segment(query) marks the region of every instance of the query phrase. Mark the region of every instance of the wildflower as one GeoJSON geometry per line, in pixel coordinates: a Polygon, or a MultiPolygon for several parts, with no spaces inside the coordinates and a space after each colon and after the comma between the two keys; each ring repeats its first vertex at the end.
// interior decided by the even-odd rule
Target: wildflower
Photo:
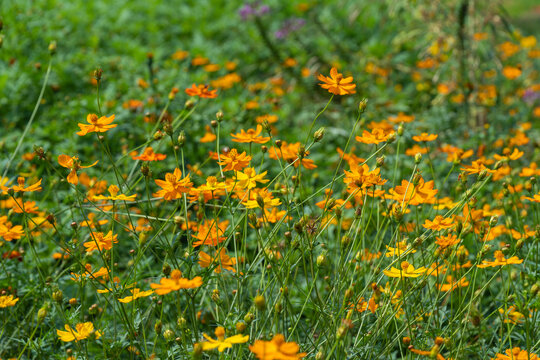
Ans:
{"type": "Polygon", "coordinates": [[[522,72],[520,68],[516,67],[506,66],[503,69],[503,74],[507,79],[512,80],[516,79],[517,78],[521,75],[522,72]]]}
{"type": "Polygon", "coordinates": [[[517,256],[513,256],[507,259],[505,257],[502,251],[499,250],[495,251],[494,256],[495,260],[493,261],[488,261],[484,260],[481,264],[477,265],[478,268],[483,268],[499,266],[503,266],[513,264],[521,264],[523,261],[523,259],[519,259],[517,256]]]}
{"type": "Polygon", "coordinates": [[[101,331],[94,331],[94,325],[90,322],[86,322],[84,323],[80,323],[76,325],[75,329],[72,329],[67,323],[65,326],[66,331],[62,331],[57,329],[57,334],[59,337],[59,339],[65,342],[78,341],[88,338],[93,333],[96,339],[101,337],[101,331]]]}
{"type": "Polygon", "coordinates": [[[525,315],[518,311],[516,309],[514,306],[511,306],[506,310],[502,308],[499,309],[499,313],[505,318],[503,322],[505,323],[516,324],[520,324],[524,322],[525,315]]]}
{"type": "Polygon", "coordinates": [[[405,113],[401,112],[399,112],[397,116],[391,116],[387,119],[391,122],[395,124],[405,123],[409,123],[415,120],[415,116],[413,115],[406,115],[405,113]]]}
{"type": "Polygon", "coordinates": [[[383,273],[389,277],[397,277],[395,278],[410,277],[415,278],[420,276],[428,270],[424,266],[415,270],[414,266],[406,261],[401,262],[401,269],[397,269],[393,267],[389,270],[383,270],[383,273]]]}
{"type": "Polygon", "coordinates": [[[228,226],[229,222],[228,220],[219,223],[215,220],[207,220],[202,224],[200,224],[196,230],[196,234],[191,236],[198,240],[193,243],[194,248],[195,247],[202,245],[216,246],[218,244],[224,241],[227,237],[223,236],[228,226]]]}
{"type": "Polygon", "coordinates": [[[361,189],[365,189],[377,185],[384,185],[387,180],[381,178],[380,173],[380,168],[377,168],[370,171],[369,166],[366,164],[359,165],[351,162],[350,171],[344,171],[345,174],[344,183],[348,185],[348,190],[361,189]]]}
{"type": "Polygon", "coordinates": [[[435,243],[442,249],[453,246],[459,243],[461,239],[458,239],[456,235],[452,234],[449,234],[446,236],[437,237],[435,243]]]}
{"type": "Polygon", "coordinates": [[[215,80],[211,81],[211,85],[216,88],[223,89],[229,89],[233,87],[233,85],[241,81],[241,77],[236,73],[231,73],[223,76],[215,80]]]}
{"type": "Polygon", "coordinates": [[[80,165],[79,157],[75,156],[71,157],[63,154],[58,156],[58,161],[61,166],[66,168],[71,169],[71,171],[67,178],[68,182],[74,185],[78,185],[78,181],[77,170],[84,168],[89,168],[96,165],[99,161],[95,161],[92,165],[84,166],[80,165]]]}
{"type": "Polygon", "coordinates": [[[132,156],[133,161],[134,160],[149,161],[159,161],[163,160],[168,156],[164,154],[154,153],[154,152],[153,148],[149,146],[149,147],[145,148],[143,152],[143,153],[138,156],[132,156]]]}
{"type": "Polygon", "coordinates": [[[158,197],[162,197],[166,200],[173,200],[177,199],[181,197],[183,193],[187,193],[193,184],[190,180],[189,173],[187,177],[182,178],[182,173],[180,169],[176,168],[173,173],[167,173],[164,180],[156,179],[155,183],[163,189],[152,195],[158,197]]]}
{"type": "Polygon", "coordinates": [[[12,295],[4,295],[0,296],[0,308],[3,308],[15,306],[15,305],[19,300],[19,298],[16,298],[12,295]]]}
{"type": "Polygon", "coordinates": [[[236,273],[234,266],[236,263],[236,258],[232,258],[227,255],[226,249],[222,248],[220,252],[216,252],[214,257],[212,257],[206,253],[202,251],[199,254],[199,259],[198,263],[202,268],[206,268],[210,266],[215,263],[218,265],[214,270],[217,274],[221,273],[222,269],[229,270],[236,273]]]}
{"type": "Polygon", "coordinates": [[[523,196],[522,198],[527,200],[535,202],[540,203],[540,191],[538,194],[534,194],[532,198],[531,197],[523,196]]]}
{"type": "Polygon", "coordinates": [[[231,134],[233,142],[244,143],[252,143],[263,144],[269,141],[271,137],[266,137],[260,136],[262,129],[262,125],[257,125],[256,129],[249,129],[245,132],[242,128],[239,134],[231,134]]]}
{"type": "Polygon", "coordinates": [[[515,147],[513,151],[511,154],[507,154],[510,152],[509,149],[505,149],[508,153],[501,155],[496,154],[493,156],[495,160],[502,161],[516,160],[522,157],[524,153],[523,151],[520,151],[516,148],[515,147]]]}
{"type": "Polygon", "coordinates": [[[465,278],[464,277],[457,281],[454,281],[452,276],[450,275],[446,277],[446,283],[442,284],[438,284],[438,287],[441,292],[449,292],[459,287],[466,287],[469,285],[469,281],[465,278]]]}
{"type": "Polygon", "coordinates": [[[189,52],[184,50],[176,50],[171,56],[172,59],[175,60],[183,60],[187,57],[189,56],[189,52]]]}
{"type": "Polygon", "coordinates": [[[256,187],[256,182],[262,183],[266,183],[270,180],[264,179],[264,178],[267,173],[265,170],[263,173],[257,175],[255,168],[247,168],[240,172],[241,171],[236,172],[235,180],[237,181],[238,186],[242,189],[251,189],[256,187]]]}
{"type": "MultiPolygon", "coordinates": [[[[401,241],[396,243],[396,248],[390,247],[386,245],[387,250],[389,251],[385,253],[386,258],[387,257],[400,256],[405,252],[410,249],[410,247],[407,243],[406,241],[401,241]]],[[[409,252],[411,253],[415,253],[416,251],[417,250],[413,250],[409,252]]]]}
{"type": "Polygon", "coordinates": [[[434,140],[437,139],[438,135],[436,134],[421,133],[421,135],[417,135],[412,137],[413,140],[417,142],[429,142],[434,140]]]}
{"type": "Polygon", "coordinates": [[[362,136],[356,136],[355,139],[360,142],[367,144],[379,144],[379,143],[387,141],[393,133],[393,131],[391,132],[387,132],[379,128],[375,128],[370,132],[364,130],[362,136]]]}
{"type": "Polygon", "coordinates": [[[406,180],[402,180],[401,185],[397,186],[393,189],[389,189],[390,197],[393,199],[400,202],[404,202],[406,204],[415,206],[426,203],[433,203],[435,199],[434,198],[438,191],[437,189],[433,189],[434,185],[434,180],[425,182],[423,178],[419,177],[417,185],[410,183],[406,180]]]}
{"type": "Polygon", "coordinates": [[[529,353],[525,350],[523,350],[518,347],[514,347],[513,349],[507,349],[505,352],[506,355],[498,353],[497,353],[495,358],[492,358],[492,360],[538,360],[539,356],[538,355],[533,353],[529,353]]]}
{"type": "Polygon", "coordinates": [[[219,352],[223,352],[226,348],[231,348],[233,344],[239,344],[247,342],[249,339],[249,335],[244,336],[239,334],[231,337],[225,338],[225,329],[219,325],[215,330],[216,339],[211,338],[207,334],[203,333],[203,335],[208,341],[201,343],[203,351],[210,350],[217,348],[219,352]]]}
{"type": "Polygon", "coordinates": [[[201,98],[216,98],[217,96],[217,90],[209,90],[209,86],[207,85],[201,85],[203,84],[198,85],[192,84],[192,87],[190,88],[185,89],[186,94],[190,96],[197,96],[201,98]]]}
{"type": "Polygon", "coordinates": [[[108,188],[108,192],[110,193],[110,196],[97,195],[92,198],[95,200],[117,200],[130,201],[134,201],[137,195],[137,194],[132,195],[128,196],[123,194],[118,194],[119,190],[118,186],[114,185],[110,185],[108,188]]]}
{"type": "Polygon", "coordinates": [[[197,56],[192,59],[191,64],[194,66],[201,66],[205,65],[209,63],[209,59],[205,57],[199,56],[197,56]]]}
{"type": "Polygon", "coordinates": [[[107,219],[98,220],[97,222],[93,220],[97,217],[95,213],[89,213],[86,220],[82,221],[79,225],[79,226],[84,227],[88,227],[92,229],[96,228],[96,226],[100,226],[108,223],[107,219]]]}
{"type": "Polygon", "coordinates": [[[278,206],[282,203],[279,199],[273,197],[272,193],[265,188],[262,189],[258,189],[258,191],[252,191],[250,194],[250,199],[243,202],[244,206],[248,209],[255,208],[261,208],[267,209],[278,206]]]}
{"type": "Polygon", "coordinates": [[[98,133],[105,132],[117,126],[117,124],[111,124],[114,120],[115,116],[114,114],[108,117],[104,116],[98,118],[97,114],[88,114],[87,117],[87,122],[91,125],[79,123],[78,125],[81,130],[76,135],[83,136],[89,133],[96,132],[98,133]]]}
{"type": "Polygon", "coordinates": [[[91,240],[87,242],[83,243],[83,245],[88,253],[92,252],[96,250],[102,251],[111,249],[113,243],[118,243],[117,235],[113,235],[112,231],[110,231],[105,235],[101,232],[91,232],[91,240]]]}
{"type": "Polygon", "coordinates": [[[424,228],[433,230],[435,231],[439,231],[444,229],[448,229],[454,227],[456,224],[452,218],[445,218],[441,215],[437,215],[433,221],[426,219],[425,223],[423,225],[424,228]]]}
{"type": "Polygon", "coordinates": [[[204,143],[208,143],[213,141],[216,140],[217,136],[212,132],[211,127],[207,125],[205,128],[206,131],[204,135],[199,141],[199,142],[204,143]]]}
{"type": "Polygon", "coordinates": [[[25,180],[22,176],[17,178],[17,184],[19,185],[15,185],[9,188],[5,186],[1,185],[0,188],[4,191],[8,191],[6,190],[11,189],[15,192],[28,192],[41,191],[42,189],[41,185],[42,179],[40,179],[35,183],[27,187],[25,185],[25,180]]]}
{"type": "Polygon", "coordinates": [[[237,150],[233,148],[228,153],[220,155],[220,160],[219,165],[225,165],[222,171],[240,171],[247,166],[248,166],[251,160],[251,156],[246,155],[246,151],[239,154],[237,150]]]}
{"type": "Polygon", "coordinates": [[[301,146],[300,142],[293,143],[289,143],[282,141],[281,147],[273,147],[269,149],[269,158],[276,160],[281,158],[291,164],[296,168],[301,164],[304,168],[309,169],[313,169],[317,167],[311,159],[305,158],[309,155],[309,151],[304,150],[304,155],[299,161],[299,153],[301,146]]]}
{"type": "Polygon", "coordinates": [[[143,297],[147,297],[153,294],[153,290],[141,291],[137,288],[133,288],[135,289],[130,290],[132,294],[131,296],[127,296],[117,300],[123,303],[127,303],[131,302],[136,299],[143,297]]]}
{"type": "Polygon", "coordinates": [[[356,85],[352,83],[353,79],[352,76],[344,78],[342,74],[338,73],[337,69],[333,66],[330,71],[330,77],[327,77],[321,74],[318,75],[318,80],[324,82],[319,84],[323,89],[327,89],[331,93],[337,95],[345,95],[357,93],[355,92],[356,85]]]}
{"type": "Polygon", "coordinates": [[[270,341],[256,340],[253,345],[249,346],[250,351],[256,355],[259,360],[297,360],[307,356],[307,353],[299,353],[299,346],[294,342],[285,342],[284,336],[280,334],[276,334],[270,341]]]}
{"type": "Polygon", "coordinates": [[[12,222],[8,221],[8,216],[0,216],[0,238],[4,238],[4,241],[8,241],[17,240],[24,236],[24,231],[22,225],[17,225],[13,226],[12,222]]]}
{"type": "Polygon", "coordinates": [[[149,286],[155,290],[156,295],[164,295],[169,293],[175,291],[182,289],[188,289],[200,287],[202,284],[202,279],[199,275],[190,280],[186,278],[182,278],[182,274],[180,270],[175,269],[171,273],[169,278],[161,278],[160,283],[158,284],[153,283],[149,286]]]}

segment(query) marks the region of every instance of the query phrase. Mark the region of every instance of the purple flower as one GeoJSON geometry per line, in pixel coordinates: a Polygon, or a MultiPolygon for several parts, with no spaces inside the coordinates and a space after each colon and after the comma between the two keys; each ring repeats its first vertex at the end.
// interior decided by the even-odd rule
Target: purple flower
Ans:
{"type": "Polygon", "coordinates": [[[526,89],[522,97],[525,102],[530,103],[534,103],[535,101],[540,99],[540,92],[538,92],[532,89],[526,89]]]}
{"type": "Polygon", "coordinates": [[[267,5],[261,4],[260,0],[255,2],[244,4],[239,10],[239,14],[244,21],[249,19],[249,18],[253,16],[260,17],[270,12],[270,7],[267,5]]]}
{"type": "Polygon", "coordinates": [[[304,26],[305,24],[305,20],[301,18],[292,18],[285,20],[281,28],[275,32],[275,37],[278,39],[283,39],[289,35],[289,34],[298,30],[304,26]]]}

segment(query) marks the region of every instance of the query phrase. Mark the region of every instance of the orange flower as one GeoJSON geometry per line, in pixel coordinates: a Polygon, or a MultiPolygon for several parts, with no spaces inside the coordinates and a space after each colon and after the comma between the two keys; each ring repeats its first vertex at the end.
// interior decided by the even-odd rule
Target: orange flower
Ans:
{"type": "Polygon", "coordinates": [[[484,268],[491,267],[508,265],[513,264],[521,264],[523,261],[523,259],[519,259],[517,256],[513,256],[507,259],[505,257],[502,251],[499,250],[495,251],[494,256],[495,260],[493,261],[488,261],[484,260],[481,264],[477,265],[478,268],[484,268]]]}
{"type": "Polygon", "coordinates": [[[535,202],[540,203],[540,191],[538,194],[534,194],[532,198],[530,197],[523,196],[522,199],[524,199],[535,202]]]}
{"type": "Polygon", "coordinates": [[[24,231],[21,225],[17,225],[13,226],[13,224],[9,221],[7,216],[0,216],[0,238],[2,238],[6,241],[10,241],[19,239],[24,235],[24,231]]]}
{"type": "Polygon", "coordinates": [[[228,220],[223,221],[218,224],[216,220],[206,220],[204,223],[199,225],[196,230],[196,234],[191,236],[199,241],[193,242],[193,248],[201,245],[216,246],[220,243],[224,241],[227,237],[223,236],[228,226],[229,222],[228,220]]]}
{"type": "Polygon", "coordinates": [[[221,273],[222,269],[229,270],[236,273],[236,269],[234,267],[236,263],[236,258],[229,257],[226,253],[226,249],[222,248],[220,252],[215,253],[214,257],[212,257],[206,253],[202,251],[199,254],[199,259],[198,264],[203,268],[207,268],[213,264],[217,265],[214,270],[217,274],[221,273]]]}
{"type": "Polygon", "coordinates": [[[436,134],[421,133],[421,135],[414,136],[411,138],[415,141],[420,142],[428,142],[437,139],[438,135],[436,134]]]}
{"type": "Polygon", "coordinates": [[[250,351],[256,355],[259,360],[274,360],[278,359],[283,360],[297,360],[307,356],[307,353],[299,353],[299,346],[294,342],[285,342],[284,336],[280,334],[276,334],[270,341],[256,340],[254,344],[249,346],[250,351]]]}
{"type": "MultiPolygon", "coordinates": [[[[27,187],[25,185],[25,179],[22,177],[18,177],[17,180],[18,185],[16,185],[10,188],[15,192],[28,192],[41,191],[42,189],[41,185],[42,179],[39,180],[35,183],[27,187]]],[[[1,190],[8,191],[6,190],[10,189],[4,186],[0,186],[1,190]]]]}
{"type": "Polygon", "coordinates": [[[141,155],[132,157],[133,160],[150,161],[157,161],[164,160],[167,156],[168,155],[156,153],[155,154],[153,148],[149,146],[145,149],[141,155]]]}
{"type": "Polygon", "coordinates": [[[182,278],[182,274],[180,270],[175,269],[171,273],[169,278],[161,278],[159,285],[151,282],[150,287],[155,290],[156,295],[164,295],[169,293],[175,291],[182,289],[188,289],[200,287],[202,284],[202,277],[198,276],[190,280],[186,278],[182,278]]]}
{"type": "Polygon", "coordinates": [[[387,132],[382,129],[378,128],[374,128],[371,133],[365,130],[363,132],[362,136],[356,136],[355,139],[360,142],[367,144],[379,144],[379,143],[387,141],[393,133],[393,131],[391,132],[387,132]]]}
{"type": "Polygon", "coordinates": [[[468,174],[478,174],[484,170],[489,173],[495,173],[495,170],[492,170],[486,167],[482,161],[483,160],[476,160],[471,163],[471,165],[463,165],[465,166],[460,169],[468,174]]]}
{"type": "Polygon", "coordinates": [[[164,180],[156,179],[155,183],[163,189],[152,195],[158,197],[162,197],[166,200],[173,200],[177,199],[181,197],[183,193],[188,193],[193,184],[190,180],[189,175],[182,179],[182,174],[180,169],[176,168],[173,173],[167,173],[164,180]]]}
{"type": "Polygon", "coordinates": [[[80,165],[79,157],[75,156],[71,157],[63,154],[58,156],[58,161],[61,166],[66,168],[71,169],[70,173],[67,178],[68,182],[74,185],[78,185],[78,180],[77,171],[78,169],[87,168],[94,166],[98,163],[98,160],[91,165],[85,166],[80,165]]]}
{"type": "Polygon", "coordinates": [[[262,174],[257,174],[255,168],[245,168],[242,173],[241,171],[236,172],[235,180],[236,180],[238,186],[242,189],[251,189],[256,187],[256,182],[262,183],[266,183],[270,180],[264,179],[264,178],[267,173],[265,170],[262,174]]]}
{"type": "Polygon", "coordinates": [[[442,249],[453,246],[459,243],[460,239],[455,235],[453,234],[449,234],[446,236],[437,237],[435,243],[442,249]]]}
{"type": "Polygon", "coordinates": [[[330,71],[330,77],[327,77],[321,74],[318,75],[318,80],[324,82],[319,84],[323,89],[327,89],[331,93],[338,95],[345,95],[357,93],[355,92],[356,85],[352,83],[354,77],[348,77],[344,78],[342,74],[338,73],[336,68],[332,67],[330,71]]]}
{"type": "Polygon", "coordinates": [[[16,298],[12,295],[4,295],[0,296],[0,308],[3,308],[15,306],[15,305],[19,300],[19,298],[16,298]]]}
{"type": "Polygon", "coordinates": [[[434,198],[438,191],[437,189],[433,189],[434,185],[434,180],[426,182],[420,177],[416,186],[412,183],[410,183],[406,180],[402,180],[401,185],[389,190],[390,196],[393,199],[400,202],[404,202],[406,204],[415,206],[426,203],[432,203],[436,200],[434,198]]]}
{"type": "Polygon", "coordinates": [[[276,160],[281,158],[290,163],[296,168],[301,165],[308,170],[311,169],[317,168],[313,160],[305,158],[309,155],[309,151],[305,151],[304,157],[300,161],[296,161],[300,158],[298,156],[301,146],[300,142],[292,143],[288,143],[285,141],[283,141],[281,147],[273,147],[269,149],[269,158],[276,160]]]}
{"type": "Polygon", "coordinates": [[[117,200],[130,201],[134,201],[137,195],[136,194],[128,196],[123,194],[118,194],[119,190],[118,186],[114,185],[110,185],[108,188],[108,192],[110,193],[110,196],[97,195],[92,197],[95,200],[117,200]]]}
{"type": "Polygon", "coordinates": [[[221,161],[218,163],[225,166],[222,171],[239,171],[248,166],[251,160],[251,156],[246,155],[246,151],[239,154],[237,150],[233,148],[225,154],[221,154],[220,157],[221,161]]]}
{"type": "Polygon", "coordinates": [[[233,142],[244,143],[254,143],[263,144],[269,141],[271,137],[266,137],[260,136],[262,129],[262,125],[257,125],[256,129],[249,129],[245,132],[242,128],[239,134],[231,134],[233,142]]]}
{"type": "Polygon", "coordinates": [[[91,232],[91,240],[87,242],[83,243],[84,247],[86,248],[86,252],[90,253],[96,250],[102,251],[111,249],[114,243],[118,243],[117,235],[113,235],[112,231],[110,231],[105,235],[101,232],[91,232]]]}
{"type": "Polygon", "coordinates": [[[248,209],[255,208],[268,209],[280,205],[281,201],[278,199],[273,197],[272,193],[265,188],[259,189],[253,189],[250,193],[250,199],[243,202],[244,206],[248,209]]]}
{"type": "Polygon", "coordinates": [[[216,140],[217,136],[213,133],[210,126],[205,126],[205,129],[206,131],[204,135],[199,141],[199,142],[204,143],[208,143],[213,141],[216,140]]]}
{"type": "Polygon", "coordinates": [[[468,282],[466,278],[461,278],[460,280],[456,281],[454,281],[452,275],[451,277],[450,275],[446,277],[446,283],[442,284],[438,284],[439,290],[442,292],[447,292],[452,291],[457,288],[460,287],[467,287],[469,284],[469,280],[468,282]]]}
{"type": "Polygon", "coordinates": [[[437,215],[433,221],[426,219],[425,223],[423,225],[424,228],[433,230],[435,231],[439,231],[444,229],[448,229],[454,227],[456,224],[452,218],[445,218],[441,215],[437,215]]]}
{"type": "Polygon", "coordinates": [[[198,96],[201,98],[216,98],[217,96],[217,90],[209,90],[209,86],[207,85],[200,84],[198,85],[192,84],[192,87],[190,88],[185,89],[186,94],[190,96],[198,96]]]}
{"type": "Polygon", "coordinates": [[[506,66],[503,69],[503,75],[508,79],[513,80],[517,78],[521,75],[522,72],[520,68],[516,67],[506,66]]]}
{"type": "Polygon", "coordinates": [[[515,347],[512,349],[508,349],[505,351],[506,355],[498,353],[495,358],[492,358],[492,360],[539,360],[539,359],[538,355],[533,353],[529,353],[525,350],[521,350],[519,347],[515,347]]]}
{"type": "Polygon", "coordinates": [[[109,117],[102,116],[98,118],[97,114],[87,114],[87,122],[91,125],[78,123],[81,130],[76,135],[83,136],[89,133],[96,132],[100,133],[101,132],[105,132],[117,126],[117,124],[111,124],[114,120],[115,116],[114,114],[109,117]]]}

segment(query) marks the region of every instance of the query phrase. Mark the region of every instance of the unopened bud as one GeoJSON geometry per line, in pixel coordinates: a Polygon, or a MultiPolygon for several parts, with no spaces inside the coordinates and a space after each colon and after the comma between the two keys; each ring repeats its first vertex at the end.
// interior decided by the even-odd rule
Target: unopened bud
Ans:
{"type": "Polygon", "coordinates": [[[323,127],[322,127],[316,131],[313,136],[314,137],[314,141],[317,142],[321,141],[324,136],[325,132],[325,128],[323,127]]]}
{"type": "Polygon", "coordinates": [[[179,146],[183,146],[185,142],[186,139],[185,132],[182,130],[179,135],[177,141],[179,146]]]}
{"type": "Polygon", "coordinates": [[[170,342],[174,340],[175,336],[174,332],[170,329],[168,329],[163,332],[163,336],[167,342],[170,342]]]}
{"type": "Polygon", "coordinates": [[[418,164],[416,165],[420,164],[420,163],[422,159],[422,154],[420,153],[416,153],[414,158],[415,162],[415,164],[418,164]]]}
{"type": "Polygon", "coordinates": [[[49,44],[48,49],[49,53],[52,55],[54,55],[55,54],[57,49],[57,45],[56,41],[53,41],[49,44]]]}
{"type": "Polygon", "coordinates": [[[260,311],[264,311],[266,306],[266,302],[264,296],[260,295],[257,295],[254,299],[254,303],[256,308],[260,311]]]}
{"type": "Polygon", "coordinates": [[[224,113],[222,111],[218,111],[216,114],[216,118],[218,122],[221,122],[222,121],[224,117],[224,113]]]}
{"type": "Polygon", "coordinates": [[[364,112],[367,107],[368,101],[369,100],[365,98],[361,100],[359,104],[359,110],[362,114],[364,112]]]}

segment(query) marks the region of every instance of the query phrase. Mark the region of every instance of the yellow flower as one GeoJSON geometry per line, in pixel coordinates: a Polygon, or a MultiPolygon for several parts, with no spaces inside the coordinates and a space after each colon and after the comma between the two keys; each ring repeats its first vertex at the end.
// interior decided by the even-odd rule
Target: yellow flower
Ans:
{"type": "Polygon", "coordinates": [[[399,270],[393,267],[389,270],[383,270],[383,273],[389,277],[401,278],[404,277],[410,277],[415,278],[420,276],[428,270],[424,266],[415,270],[414,266],[406,261],[401,263],[401,269],[399,270]]]}
{"type": "MultiPolygon", "coordinates": [[[[387,246],[386,247],[388,251],[385,255],[387,257],[399,256],[405,252],[409,249],[409,247],[406,241],[401,241],[397,243],[397,247],[395,248],[387,246]]],[[[415,253],[417,251],[413,249],[409,252],[411,253],[415,253]]]]}
{"type": "Polygon", "coordinates": [[[92,322],[86,322],[84,323],[80,323],[76,325],[76,329],[73,329],[68,325],[66,323],[65,328],[67,331],[62,331],[57,329],[57,334],[59,337],[59,339],[65,342],[77,341],[85,339],[89,337],[93,333],[97,340],[101,335],[101,331],[94,331],[94,327],[92,322]]]}
{"type": "Polygon", "coordinates": [[[236,272],[234,266],[236,263],[236,258],[229,257],[226,253],[226,249],[222,248],[218,255],[217,251],[213,257],[202,251],[199,254],[199,259],[198,263],[202,268],[206,268],[210,266],[215,263],[217,264],[216,268],[213,270],[217,273],[221,273],[222,269],[229,270],[236,272]]]}
{"type": "Polygon", "coordinates": [[[114,185],[110,185],[108,188],[108,192],[110,193],[110,196],[97,195],[92,198],[95,200],[119,200],[130,201],[134,201],[137,195],[136,194],[128,196],[123,194],[118,194],[119,190],[118,186],[114,185]]]}
{"type": "Polygon", "coordinates": [[[225,339],[225,329],[221,326],[216,328],[215,333],[217,339],[213,339],[203,332],[203,335],[208,341],[201,343],[203,351],[210,350],[217,348],[219,352],[223,352],[226,348],[231,348],[233,344],[237,344],[246,343],[249,339],[249,335],[244,336],[239,334],[225,339]]]}
{"type": "Polygon", "coordinates": [[[247,168],[242,172],[236,172],[236,179],[238,186],[242,189],[251,189],[256,187],[256,182],[266,183],[270,180],[264,179],[264,178],[267,173],[265,170],[263,173],[257,175],[255,168],[247,168]]]}
{"type": "Polygon", "coordinates": [[[501,250],[497,250],[494,254],[495,260],[493,261],[488,261],[484,260],[481,264],[477,265],[478,268],[484,268],[491,267],[508,265],[513,264],[521,264],[523,261],[523,259],[519,259],[517,256],[513,256],[507,259],[505,257],[501,250]]]}
{"type": "Polygon", "coordinates": [[[19,298],[14,298],[14,296],[12,295],[3,295],[5,296],[0,296],[0,308],[4,308],[14,306],[19,300],[19,298]]]}
{"type": "Polygon", "coordinates": [[[137,288],[135,288],[131,290],[132,295],[130,296],[123,298],[117,300],[123,303],[128,303],[136,299],[143,297],[147,297],[153,294],[153,290],[141,291],[137,288]]]}

